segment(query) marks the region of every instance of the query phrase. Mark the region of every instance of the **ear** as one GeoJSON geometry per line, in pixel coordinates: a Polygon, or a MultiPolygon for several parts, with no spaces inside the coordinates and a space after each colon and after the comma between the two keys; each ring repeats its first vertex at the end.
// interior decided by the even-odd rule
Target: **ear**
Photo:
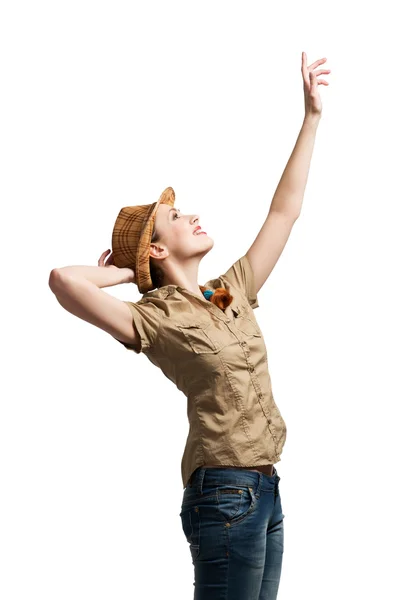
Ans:
{"type": "Polygon", "coordinates": [[[167,248],[161,244],[155,243],[151,243],[150,245],[149,252],[149,256],[154,258],[161,259],[165,259],[168,255],[169,257],[169,253],[167,248]]]}

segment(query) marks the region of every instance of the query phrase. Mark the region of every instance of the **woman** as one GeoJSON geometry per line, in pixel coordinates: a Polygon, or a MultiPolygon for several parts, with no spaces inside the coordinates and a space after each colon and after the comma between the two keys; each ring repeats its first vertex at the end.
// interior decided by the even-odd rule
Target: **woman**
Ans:
{"type": "Polygon", "coordinates": [[[69,311],[106,331],[127,348],[137,353],[143,352],[187,397],[190,428],[181,464],[184,491],[180,514],[195,570],[195,600],[225,598],[229,600],[271,600],[277,597],[284,549],[283,520],[278,474],[274,464],[278,463],[286,438],[286,426],[273,397],[263,336],[252,311],[259,306],[257,294],[271,272],[285,245],[293,225],[300,213],[316,132],[322,109],[318,89],[320,83],[329,84],[316,76],[331,70],[315,70],[326,58],[321,59],[308,66],[303,52],[302,65],[305,99],[305,116],[297,142],[274,195],[268,215],[252,246],[223,274],[199,286],[197,282],[200,260],[213,248],[213,240],[202,230],[198,215],[184,215],[175,206],[175,193],[171,187],[166,188],[156,203],[122,208],[117,218],[112,234],[112,253],[106,262],[107,250],[99,259],[99,267],[67,267],[52,271],[49,284],[62,305],[69,311]],[[135,282],[143,296],[138,302],[120,301],[99,289],[124,282],[135,282]]]}

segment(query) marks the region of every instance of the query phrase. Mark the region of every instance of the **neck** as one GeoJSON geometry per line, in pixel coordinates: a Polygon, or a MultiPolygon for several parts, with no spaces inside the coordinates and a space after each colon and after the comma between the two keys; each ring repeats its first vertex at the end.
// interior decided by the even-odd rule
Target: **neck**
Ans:
{"type": "Polygon", "coordinates": [[[198,279],[198,275],[199,261],[194,261],[191,258],[191,261],[185,264],[179,263],[179,265],[172,263],[168,263],[164,259],[163,272],[164,270],[163,285],[176,285],[185,289],[203,298],[203,294],[197,281],[198,279]]]}

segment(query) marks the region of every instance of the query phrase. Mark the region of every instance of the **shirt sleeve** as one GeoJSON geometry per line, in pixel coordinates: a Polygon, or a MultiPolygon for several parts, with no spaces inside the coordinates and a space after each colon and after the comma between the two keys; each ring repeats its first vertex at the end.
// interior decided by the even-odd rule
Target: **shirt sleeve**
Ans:
{"type": "Polygon", "coordinates": [[[235,287],[239,288],[243,292],[247,298],[252,309],[259,307],[257,293],[255,288],[254,273],[250,263],[246,255],[242,255],[222,276],[235,287]]]}
{"type": "Polygon", "coordinates": [[[130,309],[132,314],[133,324],[138,333],[140,338],[141,346],[139,350],[136,350],[133,345],[114,338],[129,350],[131,350],[138,354],[151,348],[155,342],[161,322],[162,314],[159,308],[150,302],[142,303],[127,301],[123,301],[130,309]]]}

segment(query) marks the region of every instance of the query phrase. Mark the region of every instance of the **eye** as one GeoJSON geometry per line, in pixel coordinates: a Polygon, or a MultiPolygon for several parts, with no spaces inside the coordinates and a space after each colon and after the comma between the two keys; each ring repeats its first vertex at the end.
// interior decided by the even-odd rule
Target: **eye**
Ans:
{"type": "Polygon", "coordinates": [[[177,211],[176,213],[175,211],[173,218],[174,221],[175,217],[179,216],[178,215],[177,211]]]}

